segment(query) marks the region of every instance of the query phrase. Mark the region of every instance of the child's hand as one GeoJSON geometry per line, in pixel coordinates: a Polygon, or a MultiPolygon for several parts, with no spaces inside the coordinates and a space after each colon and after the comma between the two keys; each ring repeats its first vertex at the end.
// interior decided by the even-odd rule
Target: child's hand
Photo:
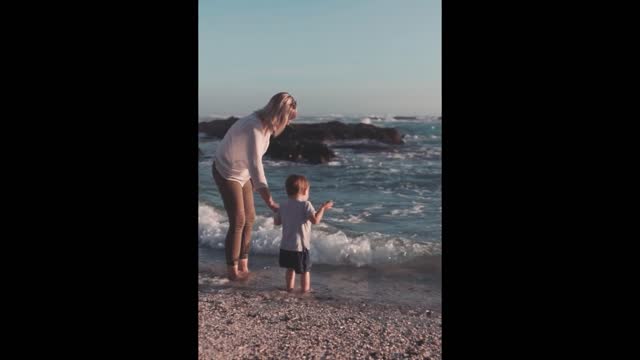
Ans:
{"type": "Polygon", "coordinates": [[[332,202],[334,201],[329,200],[322,204],[322,207],[325,209],[330,209],[332,208],[334,203],[332,202]]]}

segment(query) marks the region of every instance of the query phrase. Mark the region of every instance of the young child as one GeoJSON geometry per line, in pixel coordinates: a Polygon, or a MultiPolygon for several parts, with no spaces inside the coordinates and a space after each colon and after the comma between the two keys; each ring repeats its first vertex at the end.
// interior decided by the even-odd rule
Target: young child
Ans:
{"type": "Polygon", "coordinates": [[[307,179],[301,175],[291,175],[286,179],[285,186],[288,198],[285,202],[281,204],[274,217],[274,225],[282,225],[282,237],[280,249],[279,262],[280,267],[287,268],[285,279],[287,291],[293,291],[295,284],[295,274],[302,274],[301,288],[303,292],[310,292],[310,280],[311,258],[309,253],[310,243],[310,225],[320,223],[325,209],[332,209],[333,201],[328,201],[322,204],[317,212],[308,200],[310,185],[307,179]]]}

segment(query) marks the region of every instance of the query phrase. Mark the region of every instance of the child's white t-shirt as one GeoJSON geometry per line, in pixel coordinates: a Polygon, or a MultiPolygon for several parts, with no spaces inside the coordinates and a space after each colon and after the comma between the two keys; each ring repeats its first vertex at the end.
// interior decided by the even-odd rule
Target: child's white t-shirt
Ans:
{"type": "Polygon", "coordinates": [[[293,199],[288,199],[280,205],[280,209],[275,213],[275,218],[280,220],[282,227],[282,232],[281,249],[291,251],[303,251],[303,245],[305,249],[310,249],[311,227],[311,223],[308,219],[310,215],[315,215],[315,209],[309,201],[301,201],[293,199]]]}

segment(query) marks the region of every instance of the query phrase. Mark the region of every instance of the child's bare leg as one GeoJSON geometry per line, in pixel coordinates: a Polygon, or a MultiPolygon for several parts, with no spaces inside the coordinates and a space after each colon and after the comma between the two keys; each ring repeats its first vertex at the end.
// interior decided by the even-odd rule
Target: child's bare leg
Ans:
{"type": "Polygon", "coordinates": [[[293,291],[295,284],[295,273],[294,269],[287,269],[286,272],[285,276],[287,289],[289,292],[293,291]]]}
{"type": "Polygon", "coordinates": [[[302,291],[305,292],[305,293],[310,291],[310,272],[305,272],[304,274],[303,272],[301,279],[301,283],[302,291]]]}

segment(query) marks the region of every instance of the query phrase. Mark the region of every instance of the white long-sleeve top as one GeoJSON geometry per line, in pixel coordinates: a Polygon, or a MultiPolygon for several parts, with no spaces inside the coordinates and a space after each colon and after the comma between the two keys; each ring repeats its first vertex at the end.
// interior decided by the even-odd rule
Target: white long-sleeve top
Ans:
{"type": "Polygon", "coordinates": [[[218,146],[215,155],[215,166],[218,171],[225,179],[239,182],[242,186],[251,179],[255,190],[268,187],[267,181],[264,172],[262,161],[262,157],[269,147],[271,132],[270,130],[264,130],[262,123],[256,114],[253,113],[238,120],[231,126],[218,146]]]}

